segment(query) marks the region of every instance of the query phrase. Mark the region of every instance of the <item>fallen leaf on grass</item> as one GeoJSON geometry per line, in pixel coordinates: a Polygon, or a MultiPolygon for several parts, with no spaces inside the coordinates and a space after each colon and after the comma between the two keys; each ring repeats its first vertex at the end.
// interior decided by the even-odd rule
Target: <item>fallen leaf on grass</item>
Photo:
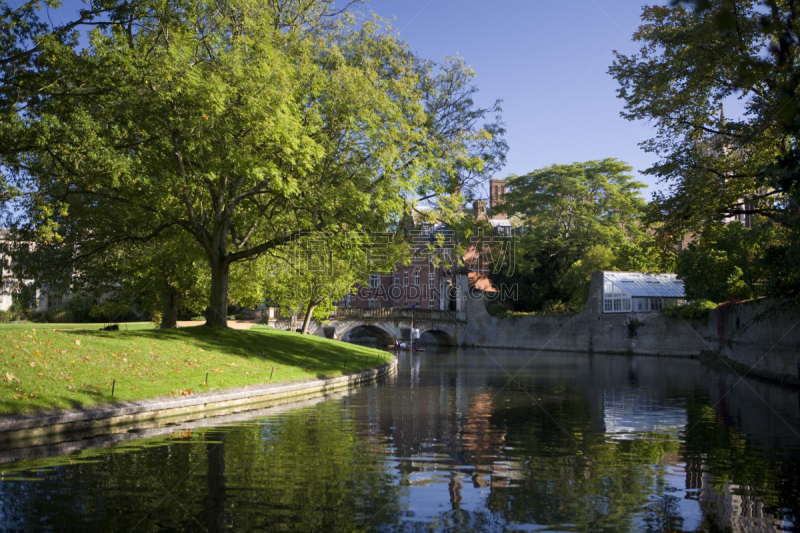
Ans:
{"type": "Polygon", "coordinates": [[[36,365],[36,363],[34,362],[30,362],[29,365],[31,367],[35,367],[36,365]]]}
{"type": "Polygon", "coordinates": [[[3,377],[2,379],[6,382],[10,382],[15,381],[19,382],[20,380],[10,373],[6,373],[3,377]]]}
{"type": "Polygon", "coordinates": [[[180,394],[186,396],[191,395],[193,391],[191,390],[193,389],[188,389],[184,390],[180,390],[180,394]]]}
{"type": "Polygon", "coordinates": [[[77,345],[81,345],[81,343],[79,339],[77,339],[73,342],[77,345]]]}

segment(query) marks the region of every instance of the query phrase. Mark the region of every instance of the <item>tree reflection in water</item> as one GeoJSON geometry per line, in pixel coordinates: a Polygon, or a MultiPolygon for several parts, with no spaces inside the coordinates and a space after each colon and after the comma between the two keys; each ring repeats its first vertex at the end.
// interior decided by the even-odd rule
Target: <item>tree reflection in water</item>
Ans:
{"type": "Polygon", "coordinates": [[[697,361],[551,354],[522,357],[512,352],[485,353],[457,351],[402,356],[398,373],[384,384],[364,387],[344,398],[216,428],[184,427],[171,435],[69,455],[3,465],[0,481],[0,529],[250,531],[504,531],[542,527],[556,531],[791,531],[798,515],[800,476],[800,441],[794,444],[784,423],[772,418],[798,421],[797,392],[765,389],[759,384],[721,396],[733,384],[727,375],[702,370],[697,361]],[[770,407],[747,395],[751,389],[772,400],[770,407]],[[507,376],[524,367],[514,381],[507,376]]]}

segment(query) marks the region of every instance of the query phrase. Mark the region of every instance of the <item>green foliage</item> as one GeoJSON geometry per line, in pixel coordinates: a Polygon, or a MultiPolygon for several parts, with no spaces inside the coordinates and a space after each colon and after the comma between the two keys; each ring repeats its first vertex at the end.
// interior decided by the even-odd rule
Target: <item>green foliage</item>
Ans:
{"type": "Polygon", "coordinates": [[[0,323],[8,323],[12,321],[13,315],[11,311],[6,311],[0,310],[0,323]]]}
{"type": "Polygon", "coordinates": [[[102,320],[104,322],[118,322],[122,320],[126,320],[131,317],[132,311],[131,306],[124,302],[118,300],[108,299],[92,307],[88,313],[91,318],[102,320]]]}
{"type": "Polygon", "coordinates": [[[669,305],[665,306],[664,311],[667,316],[678,317],[689,319],[698,319],[702,320],[708,318],[710,311],[716,308],[719,304],[706,300],[697,300],[695,301],[681,305],[669,305]]]}
{"type": "Polygon", "coordinates": [[[789,262],[776,260],[776,256],[786,255],[789,244],[789,231],[758,217],[753,228],[746,228],[740,222],[708,224],[697,240],[678,256],[676,272],[684,282],[686,298],[694,300],[707,300],[722,302],[732,298],[743,300],[769,295],[787,295],[784,291],[787,281],[791,283],[793,274],[788,267],[789,262]]]}
{"type": "Polygon", "coordinates": [[[503,318],[509,311],[503,306],[497,303],[490,303],[487,308],[487,312],[488,312],[490,316],[503,318]]]}
{"type": "Polygon", "coordinates": [[[55,306],[50,308],[39,316],[37,321],[41,321],[51,323],[73,323],[77,322],[68,306],[64,305],[60,306],[55,306]]]}
{"type": "MultiPolygon", "coordinates": [[[[238,263],[251,261],[283,245],[287,233],[386,230],[396,223],[417,198],[450,198],[468,180],[475,180],[498,165],[504,150],[501,122],[481,123],[499,107],[480,108],[473,104],[472,72],[460,58],[436,64],[415,57],[383,20],[357,21],[326,0],[255,3],[233,0],[220,9],[216,2],[146,2],[108,15],[111,24],[96,27],[82,49],[45,38],[36,64],[37,82],[20,99],[38,99],[27,111],[26,135],[33,140],[24,154],[28,170],[18,181],[37,193],[22,200],[20,225],[44,242],[63,240],[70,225],[79,225],[96,246],[84,246],[84,250],[101,250],[158,239],[165,230],[178,229],[197,242],[209,272],[209,325],[223,326],[230,288],[249,286],[231,282],[238,263]]],[[[243,289],[233,300],[242,301],[264,291],[243,289]]]]}
{"type": "Polygon", "coordinates": [[[640,321],[633,317],[632,316],[626,324],[628,330],[628,334],[629,338],[633,338],[637,336],[637,330],[642,327],[646,325],[646,322],[640,321]]]}
{"type": "MultiPolygon", "coordinates": [[[[662,158],[646,172],[669,184],[654,198],[652,219],[661,222],[663,236],[675,240],[690,232],[706,237],[716,231],[713,227],[732,217],[750,216],[763,218],[791,233],[787,242],[776,236],[772,243],[784,247],[769,261],[782,269],[781,286],[770,294],[783,295],[800,293],[800,233],[798,167],[800,160],[796,139],[800,133],[797,97],[800,18],[796,17],[792,3],[745,0],[698,0],[696,10],[683,5],[643,7],[642,24],[633,36],[642,46],[636,55],[619,54],[609,71],[619,82],[618,96],[625,101],[624,118],[658,122],[657,136],[643,144],[645,150],[662,158]],[[742,111],[735,116],[722,117],[721,105],[733,97],[742,111]]],[[[730,296],[747,297],[764,293],[762,281],[730,257],[730,251],[721,249],[715,257],[709,249],[701,262],[709,280],[695,285],[695,296],[719,301],[730,296]]]]}
{"type": "Polygon", "coordinates": [[[596,270],[637,270],[662,272],[671,266],[670,254],[642,224],[646,205],[638,192],[645,186],[630,176],[631,166],[613,159],[567,165],[553,165],[522,176],[513,176],[507,180],[506,209],[526,231],[517,247],[515,268],[512,276],[505,276],[505,271],[491,276],[496,285],[516,283],[519,288],[519,299],[513,303],[515,311],[542,312],[549,314],[573,314],[582,310],[588,296],[590,273],[596,270]]]}

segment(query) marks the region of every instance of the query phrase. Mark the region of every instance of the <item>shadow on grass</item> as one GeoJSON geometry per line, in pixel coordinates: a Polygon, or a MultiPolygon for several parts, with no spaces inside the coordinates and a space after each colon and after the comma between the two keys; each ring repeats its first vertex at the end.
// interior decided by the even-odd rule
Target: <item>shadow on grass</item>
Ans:
{"type": "MultiPolygon", "coordinates": [[[[291,366],[303,370],[309,370],[309,377],[316,373],[329,377],[367,367],[376,367],[386,362],[392,356],[387,352],[315,336],[277,330],[238,330],[196,326],[191,328],[169,329],[144,329],[124,331],[72,330],[68,334],[89,336],[106,339],[128,340],[137,338],[154,341],[181,341],[207,351],[220,352],[257,362],[291,366]]],[[[160,349],[156,344],[153,349],[160,349]]]]}

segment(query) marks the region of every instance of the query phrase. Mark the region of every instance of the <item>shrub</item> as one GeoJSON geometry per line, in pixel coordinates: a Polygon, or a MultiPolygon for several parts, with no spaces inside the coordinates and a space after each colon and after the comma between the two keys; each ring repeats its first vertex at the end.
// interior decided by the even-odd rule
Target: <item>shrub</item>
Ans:
{"type": "Polygon", "coordinates": [[[90,313],[94,304],[93,300],[91,298],[80,296],[75,296],[68,301],[63,307],[72,315],[70,319],[71,322],[90,322],[90,313]]]}
{"type": "Polygon", "coordinates": [[[239,313],[235,315],[235,319],[238,320],[246,320],[250,318],[249,315],[248,315],[244,313],[239,313]]]}
{"type": "Polygon", "coordinates": [[[0,311],[0,323],[7,323],[11,321],[12,319],[12,313],[9,311],[0,311]]]}
{"type": "Polygon", "coordinates": [[[203,316],[196,316],[191,318],[191,321],[204,321],[207,319],[203,316]]]}
{"type": "Polygon", "coordinates": [[[76,321],[72,312],[66,305],[61,306],[50,307],[45,313],[43,313],[42,319],[47,322],[54,323],[71,323],[76,321]]]}
{"type": "Polygon", "coordinates": [[[501,305],[497,303],[492,303],[488,306],[487,311],[491,316],[496,317],[502,318],[506,315],[508,311],[501,305]]]}
{"type": "Polygon", "coordinates": [[[130,306],[121,302],[110,300],[106,300],[97,305],[93,305],[90,309],[89,314],[91,318],[112,322],[117,322],[121,320],[125,320],[131,313],[132,311],[130,306]]]}
{"type": "Polygon", "coordinates": [[[665,306],[664,311],[667,316],[678,317],[686,319],[707,319],[711,310],[717,307],[716,303],[706,300],[697,300],[680,306],[674,305],[669,305],[665,306]]]}

